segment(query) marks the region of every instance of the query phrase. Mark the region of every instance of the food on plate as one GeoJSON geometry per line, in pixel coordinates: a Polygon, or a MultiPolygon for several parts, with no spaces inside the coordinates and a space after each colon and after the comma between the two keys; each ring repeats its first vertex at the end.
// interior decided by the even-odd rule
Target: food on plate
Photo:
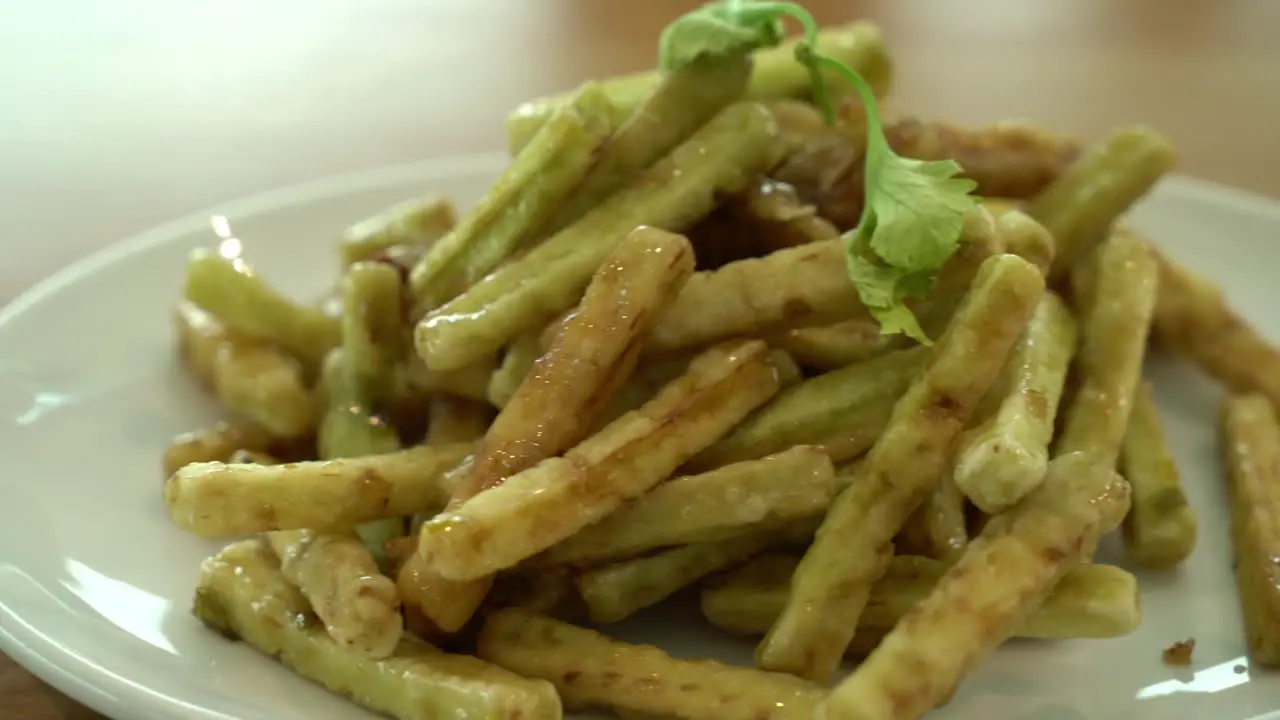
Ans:
{"type": "Polygon", "coordinates": [[[821,31],[797,4],[723,1],[678,17],[660,37],[658,69],[526,103],[507,120],[513,160],[478,205],[460,214],[443,196],[412,197],[351,226],[338,242],[340,277],[322,304],[288,298],[251,269],[238,243],[193,253],[175,318],[186,369],[229,413],[225,421],[179,435],[164,451],[166,509],[182,530],[234,542],[201,567],[194,609],[199,620],[365,706],[401,718],[562,718],[564,711],[603,709],[627,718],[914,720],[947,701],[975,665],[1010,636],[1101,641],[1130,634],[1140,625],[1139,576],[1093,559],[1101,537],[1121,527],[1129,560],[1152,573],[1176,568],[1192,554],[1199,534],[1142,369],[1150,334],[1239,392],[1223,410],[1239,580],[1250,651],[1258,664],[1280,664],[1278,496],[1270,473],[1280,460],[1278,353],[1228,306],[1222,292],[1160,252],[1129,221],[1129,211],[1174,165],[1171,143],[1151,128],[1125,127],[1090,145],[1038,125],[1002,123],[973,129],[884,110],[892,62],[878,28],[863,22],[821,31]],[[757,669],[672,657],[655,648],[619,642],[578,624],[614,624],[684,591],[697,592],[708,624],[758,640],[757,669]],[[783,18],[798,20],[804,34],[784,43],[783,18]]]}

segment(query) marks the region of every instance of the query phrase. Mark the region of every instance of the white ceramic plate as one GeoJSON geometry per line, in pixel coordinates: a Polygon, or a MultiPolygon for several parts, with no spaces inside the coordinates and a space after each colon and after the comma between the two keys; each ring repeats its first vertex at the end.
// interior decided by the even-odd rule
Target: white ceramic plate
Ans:
{"type": "MultiPolygon", "coordinates": [[[[302,720],[371,717],[364,711],[311,685],[251,650],[209,633],[187,613],[198,562],[218,548],[172,527],[161,504],[159,454],[170,436],[214,420],[216,412],[175,363],[169,319],[189,249],[217,242],[212,218],[226,218],[251,260],[271,279],[300,297],[317,296],[336,275],[334,239],[347,224],[400,199],[428,192],[446,192],[464,205],[477,199],[505,160],[487,157],[398,168],[300,187],[233,204],[168,225],[101,253],[52,278],[0,314],[0,648],[67,694],[115,718],[174,718],[302,720]]],[[[1144,622],[1135,635],[1112,641],[1013,642],[984,662],[937,719],[1071,720],[1201,718],[1217,720],[1280,719],[1280,677],[1250,668],[1244,652],[1215,434],[1218,389],[1182,363],[1154,361],[1150,370],[1188,489],[1201,518],[1201,543],[1186,567],[1169,575],[1142,575],[1144,622]],[[1188,636],[1197,640],[1193,666],[1174,670],[1161,663],[1161,650],[1188,636]]],[[[1172,178],[1137,212],[1137,222],[1175,256],[1225,284],[1231,299],[1272,339],[1280,341],[1280,317],[1274,312],[1275,274],[1280,262],[1280,204],[1188,179],[1172,178]]],[[[626,639],[656,643],[677,655],[749,662],[751,646],[708,630],[688,603],[675,602],[609,631],[626,639]]]]}

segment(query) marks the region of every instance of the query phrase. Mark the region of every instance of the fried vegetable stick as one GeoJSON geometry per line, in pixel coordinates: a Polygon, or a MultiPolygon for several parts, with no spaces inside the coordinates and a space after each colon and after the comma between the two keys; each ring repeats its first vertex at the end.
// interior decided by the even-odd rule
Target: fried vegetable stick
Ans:
{"type": "Polygon", "coordinates": [[[165,479],[181,468],[194,463],[207,462],[226,462],[237,450],[266,451],[271,447],[272,435],[254,424],[219,422],[213,425],[181,434],[175,437],[166,448],[163,456],[162,467],[165,479]]]}
{"type": "Polygon", "coordinates": [[[687,466],[695,471],[710,469],[775,453],[796,445],[808,444],[822,446],[835,463],[851,459],[870,448],[889,421],[894,405],[926,364],[931,354],[930,348],[918,347],[894,352],[812,378],[784,391],[749,417],[729,435],[692,459],[687,466]]]}
{"type": "Polygon", "coordinates": [[[229,330],[213,316],[189,302],[180,302],[175,313],[180,353],[196,377],[209,388],[227,409],[279,437],[290,438],[306,434],[313,427],[312,402],[303,377],[303,372],[297,361],[266,343],[229,330]]]}
{"type": "Polygon", "coordinates": [[[888,346],[888,338],[881,333],[879,324],[872,319],[855,319],[817,327],[794,328],[768,337],[771,346],[784,350],[800,365],[821,371],[831,371],[870,359],[884,352],[888,346]]]}
{"type": "Polygon", "coordinates": [[[1153,318],[1153,333],[1162,344],[1191,359],[1205,371],[1238,393],[1262,392],[1275,404],[1280,404],[1280,352],[1228,304],[1221,290],[1214,283],[1163,255],[1157,254],[1160,273],[1157,300],[1153,318]]]}
{"type": "Polygon", "coordinates": [[[1065,411],[1063,426],[1054,448],[1054,454],[1081,452],[1096,454],[1101,464],[1113,468],[1119,457],[1129,419],[1134,392],[1140,382],[1148,332],[1157,293],[1158,267],[1149,246],[1129,234],[1116,234],[1102,244],[1092,259],[1093,268],[1082,268],[1076,272],[1091,272],[1094,278],[1088,283],[1093,289],[1089,296],[1076,299],[1087,308],[1081,326],[1080,348],[1076,360],[1079,387],[1065,411]]]}
{"type": "Polygon", "coordinates": [[[358,262],[376,260],[392,249],[398,247],[410,247],[424,250],[451,231],[457,221],[456,209],[448,198],[435,195],[400,202],[354,224],[343,234],[339,248],[342,266],[346,268],[358,262]]]}
{"type": "Polygon", "coordinates": [[[569,709],[616,708],[674,716],[691,720],[810,720],[817,705],[827,695],[824,687],[788,676],[735,667],[708,660],[692,661],[674,659],[656,647],[626,644],[592,631],[517,609],[506,609],[489,616],[478,641],[478,656],[523,676],[544,678],[554,683],[569,709]]]}
{"type": "Polygon", "coordinates": [[[1053,237],[1045,227],[1020,210],[1013,209],[995,214],[997,231],[1005,246],[1005,251],[1022,257],[1034,265],[1047,276],[1051,269],[1056,249],[1053,237]]]}
{"type": "Polygon", "coordinates": [[[1280,667],[1280,565],[1276,561],[1280,551],[1280,430],[1273,407],[1266,398],[1258,394],[1233,397],[1223,404],[1222,423],[1232,515],[1232,530],[1237,588],[1243,612],[1247,644],[1251,658],[1262,666],[1280,667]]]}
{"type": "MultiPolygon", "coordinates": [[[[819,51],[852,68],[865,78],[879,96],[885,94],[891,81],[892,66],[879,28],[865,21],[821,29],[817,44],[819,51]]],[[[777,47],[763,49],[752,54],[752,73],[745,93],[752,99],[765,99],[808,96],[813,83],[806,68],[795,60],[795,39],[777,47]]],[[[616,111],[615,121],[619,124],[630,118],[663,81],[660,72],[654,70],[603,80],[602,85],[616,111]]],[[[524,102],[507,118],[507,129],[512,156],[517,154],[554,112],[556,108],[569,102],[572,96],[570,92],[524,102]]]]}
{"type": "Polygon", "coordinates": [[[1022,503],[993,519],[931,591],[900,620],[858,669],[835,689],[815,717],[848,720],[914,720],[948,699],[967,670],[1016,631],[1020,622],[1045,599],[1069,569],[1077,565],[1115,517],[1123,517],[1129,506],[1128,485],[1108,466],[1098,463],[1096,456],[1080,453],[1056,457],[1051,463],[1047,480],[1022,503]]]}
{"type": "Polygon", "coordinates": [[[236,542],[202,565],[192,612],[207,626],[228,638],[241,640],[307,678],[370,709],[403,720],[435,720],[442,717],[464,717],[479,720],[557,720],[563,716],[559,698],[550,683],[523,678],[471,656],[446,654],[406,634],[390,658],[377,659],[334,642],[323,630],[300,593],[286,582],[275,558],[260,540],[236,542]]]}
{"type": "Polygon", "coordinates": [[[341,342],[341,326],[339,321],[318,309],[294,302],[272,288],[240,259],[229,259],[205,249],[194,250],[188,261],[183,295],[187,300],[212,315],[228,329],[257,339],[276,343],[300,361],[311,378],[317,374],[327,353],[341,342]]]}
{"type": "Polygon", "coordinates": [[[1044,279],[1035,267],[1015,255],[1000,255],[983,264],[966,299],[934,349],[935,356],[895,406],[891,419],[849,487],[838,496],[796,573],[786,608],[757,650],[757,662],[765,669],[780,670],[815,680],[828,681],[838,666],[872,587],[881,575],[891,542],[903,524],[940,481],[955,440],[997,376],[1043,292],[1044,279]]]}
{"type": "Polygon", "coordinates": [[[448,393],[483,402],[489,402],[489,386],[491,379],[499,364],[496,354],[478,358],[464,367],[446,371],[430,370],[416,355],[403,362],[397,372],[397,398],[401,403],[412,398],[421,398],[440,393],[448,393]]]}
{"type": "Polygon", "coordinates": [[[433,397],[429,411],[429,420],[426,437],[426,444],[445,445],[453,443],[477,441],[483,437],[491,423],[494,415],[493,409],[483,403],[462,397],[444,394],[433,397]]]}
{"type": "Polygon", "coordinates": [[[604,148],[614,129],[608,99],[599,85],[590,81],[579,88],[571,102],[557,109],[548,121],[514,159],[479,202],[448,235],[432,245],[410,274],[410,284],[418,316],[456,297],[530,241],[550,221],[609,152],[604,148]]]}
{"type": "Polygon", "coordinates": [[[742,194],[728,198],[710,215],[688,231],[698,258],[698,270],[714,270],[734,261],[765,255],[780,249],[837,238],[839,233],[831,223],[817,214],[816,208],[801,201],[790,186],[762,176],[742,194]]]}
{"type": "Polygon", "coordinates": [[[443,508],[451,490],[445,482],[445,474],[475,449],[471,443],[438,446],[421,446],[384,455],[332,460],[289,463],[272,467],[253,464],[196,463],[182,468],[165,482],[165,500],[174,521],[181,527],[204,537],[223,537],[285,529],[342,528],[385,517],[406,516],[432,507],[443,508]]]}
{"type": "Polygon", "coordinates": [[[1176,565],[1187,558],[1195,547],[1197,536],[1197,520],[1184,492],[1178,470],[1172,458],[1149,383],[1141,382],[1136,390],[1120,457],[1120,468],[1132,490],[1132,508],[1123,525],[1126,553],[1140,565],[1155,569],[1165,569],[1176,565]]]}
{"type": "Polygon", "coordinates": [[[950,562],[959,556],[967,545],[969,538],[964,498],[949,472],[943,475],[936,487],[909,518],[899,534],[899,541],[895,547],[896,551],[918,554],[937,560],[950,562]]]}
{"type": "Polygon", "coordinates": [[[759,341],[746,341],[711,348],[696,358],[685,373],[638,410],[625,415],[560,457],[548,458],[423,525],[419,552],[441,576],[462,580],[482,577],[513,565],[544,550],[609,514],[627,500],[637,497],[666,478],[686,460],[715,441],[778,390],[778,382],[765,345],[759,341]]]}
{"type": "Polygon", "coordinates": [[[987,513],[996,514],[1011,506],[1040,484],[1047,469],[1049,446],[1053,438],[1054,424],[1071,360],[1075,353],[1078,329],[1072,313],[1057,295],[1051,292],[1043,295],[1032,317],[1002,370],[1002,375],[983,404],[991,406],[986,418],[962,435],[955,452],[953,476],[956,484],[975,506],[987,513]]]}
{"type": "MultiPolygon", "coordinates": [[[[1116,638],[1136,631],[1141,619],[1138,581],[1131,573],[1112,565],[1086,564],[1069,569],[1043,602],[1018,622],[1014,635],[1021,637],[1052,638],[1116,638]]],[[[701,611],[711,624],[726,631],[746,635],[763,635],[782,612],[789,590],[789,582],[800,559],[781,553],[769,553],[758,557],[739,568],[709,581],[700,593],[701,611]]],[[[949,564],[925,557],[900,555],[893,557],[884,576],[874,585],[856,634],[878,637],[892,629],[916,604],[927,597],[946,572],[949,564]]]]}
{"type": "Polygon", "coordinates": [[[709,213],[721,195],[738,191],[777,160],[783,149],[773,118],[761,105],[740,103],[727,107],[690,138],[583,217],[516,260],[499,269],[455,299],[428,314],[418,325],[414,339],[419,353],[431,369],[443,370],[457,369],[504,346],[522,332],[532,330],[574,305],[592,276],[624,236],[642,225],[678,232],[709,213]]]}
{"type": "Polygon", "coordinates": [[[1064,278],[1076,263],[1089,257],[1095,248],[1107,238],[1112,225],[1132,205],[1149,191],[1175,165],[1175,149],[1167,138],[1148,128],[1138,126],[1118,129],[1088,149],[1087,153],[1032,200],[1027,213],[1049,230],[1055,241],[1056,251],[1050,275],[1052,279],[1064,278]]]}
{"type": "MultiPolygon", "coordinates": [[[[453,494],[444,515],[461,510],[469,500],[578,443],[589,431],[594,420],[634,369],[643,342],[670,300],[693,271],[693,250],[684,237],[651,228],[637,231],[621,243],[595,275],[575,313],[564,320],[549,350],[535,365],[486,434],[472,466],[453,494]]],[[[483,575],[452,580],[431,569],[425,552],[408,561],[397,579],[405,596],[444,632],[455,632],[466,623],[486,593],[491,581],[483,575]]]]}
{"type": "Polygon", "coordinates": [[[764,458],[732,464],[706,473],[674,478],[547,551],[547,561],[557,564],[584,565],[636,556],[655,548],[721,540],[738,535],[747,527],[777,525],[790,520],[822,515],[839,489],[831,461],[819,447],[799,446],[764,458]]]}
{"type": "Polygon", "coordinates": [[[504,408],[543,353],[541,338],[542,330],[532,332],[526,332],[515,339],[507,348],[498,369],[491,376],[488,385],[488,398],[490,403],[499,409],[504,408]]]}
{"type": "MultiPolygon", "coordinates": [[[[789,327],[826,324],[851,319],[870,317],[846,271],[844,241],[836,239],[776,251],[768,256],[737,261],[715,270],[696,273],[688,282],[654,332],[649,351],[670,352],[740,336],[756,336],[789,327]]],[[[941,272],[932,298],[958,292],[967,287],[983,261],[1001,250],[992,219],[985,209],[978,208],[967,217],[960,247],[941,272]]]]}

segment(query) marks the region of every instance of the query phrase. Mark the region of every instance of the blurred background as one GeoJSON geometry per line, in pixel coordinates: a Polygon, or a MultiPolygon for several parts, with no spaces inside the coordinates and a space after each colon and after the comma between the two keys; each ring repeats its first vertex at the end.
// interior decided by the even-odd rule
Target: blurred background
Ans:
{"type": "MultiPolygon", "coordinates": [[[[26,2],[0,2],[0,302],[4,302],[55,270],[104,245],[205,206],[303,181],[395,163],[503,149],[502,117],[522,99],[575,85],[588,77],[647,68],[654,62],[656,34],[670,18],[699,4],[693,0],[219,0],[46,0],[26,2]]],[[[868,18],[882,24],[898,66],[894,105],[924,117],[979,124],[1010,117],[1035,119],[1090,138],[1119,123],[1143,121],[1169,134],[1181,147],[1180,171],[1280,198],[1280,7],[1276,0],[809,0],[805,3],[823,23],[868,18]]],[[[58,697],[0,657],[0,718],[86,720],[98,717],[58,697]]]]}

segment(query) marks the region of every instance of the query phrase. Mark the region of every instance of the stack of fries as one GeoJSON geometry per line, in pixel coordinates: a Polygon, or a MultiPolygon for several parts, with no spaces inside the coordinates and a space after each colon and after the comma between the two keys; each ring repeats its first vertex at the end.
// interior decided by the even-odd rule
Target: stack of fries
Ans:
{"type": "MultiPolygon", "coordinates": [[[[175,319],[186,365],[224,405],[232,420],[178,437],[165,453],[165,499],[175,524],[207,538],[243,537],[201,567],[194,609],[201,621],[370,708],[401,718],[543,719],[590,708],[645,718],[911,720],[946,702],[973,665],[1009,637],[1117,638],[1139,626],[1138,581],[1124,568],[1092,563],[1100,537],[1120,527],[1133,564],[1158,571],[1175,567],[1192,553],[1198,533],[1141,367],[1150,337],[1190,358],[1237,393],[1223,411],[1240,594],[1254,659],[1280,663],[1280,424],[1280,353],[1256,334],[1208,282],[1172,262],[1124,222],[1124,215],[1174,164],[1170,143],[1148,128],[1123,128],[1089,147],[1027,124],[968,129],[906,117],[889,123],[890,139],[908,157],[957,159],[985,199],[966,217],[961,246],[915,311],[934,344],[881,335],[846,274],[840,235],[860,214],[862,135],[854,112],[833,127],[823,125],[785,48],[758,52],[753,69],[721,69],[725,91],[700,95],[691,116],[672,109],[670,80],[640,75],[524,106],[511,122],[516,158],[478,206],[460,217],[442,197],[414,199],[355,225],[342,240],[337,312],[283,298],[237,258],[195,253],[175,319]],[[686,588],[697,588],[708,623],[759,640],[756,669],[672,658],[659,649],[616,642],[584,625],[615,623],[686,588]],[[832,690],[846,659],[859,663],[832,690]]],[[[824,31],[823,40],[886,90],[888,58],[876,28],[860,23],[824,31]]]]}

